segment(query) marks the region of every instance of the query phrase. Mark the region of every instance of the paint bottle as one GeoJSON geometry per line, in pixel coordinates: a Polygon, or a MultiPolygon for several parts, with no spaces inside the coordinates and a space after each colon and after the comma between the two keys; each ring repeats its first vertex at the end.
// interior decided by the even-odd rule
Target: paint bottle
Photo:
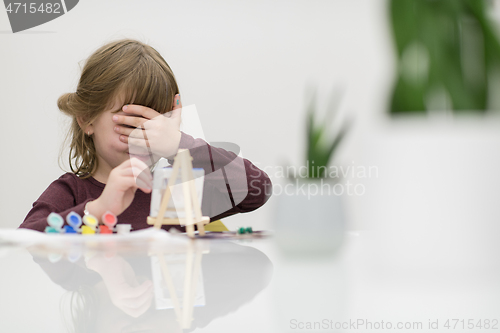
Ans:
{"type": "Polygon", "coordinates": [[[80,215],[73,211],[71,211],[66,217],[66,221],[70,227],[71,226],[75,231],[79,232],[80,231],[80,227],[82,223],[82,220],[80,215]]]}
{"type": "Polygon", "coordinates": [[[49,227],[46,228],[46,232],[59,232],[63,232],[62,228],[64,224],[64,220],[62,216],[57,213],[53,212],[52,212],[48,215],[47,220],[49,227]],[[53,231],[52,230],[53,228],[55,230],[53,231]],[[51,231],[47,231],[47,230],[51,230],[51,231]]]}
{"type": "Polygon", "coordinates": [[[108,211],[106,211],[103,215],[101,221],[111,230],[113,230],[114,226],[117,224],[117,218],[112,212],[108,211]]]}

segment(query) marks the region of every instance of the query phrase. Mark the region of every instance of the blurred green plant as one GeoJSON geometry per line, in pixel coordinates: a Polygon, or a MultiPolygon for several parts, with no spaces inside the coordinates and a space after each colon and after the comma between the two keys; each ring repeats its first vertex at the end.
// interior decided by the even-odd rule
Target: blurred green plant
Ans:
{"type": "Polygon", "coordinates": [[[325,172],[339,145],[343,140],[347,132],[350,127],[351,121],[346,121],[336,134],[332,128],[333,120],[340,103],[339,94],[333,93],[326,111],[326,115],[322,121],[316,121],[317,114],[316,95],[314,90],[311,96],[310,101],[307,107],[306,124],[306,152],[307,172],[307,178],[326,178],[325,172]]]}
{"type": "Polygon", "coordinates": [[[393,90],[390,108],[390,114],[396,114],[420,112],[424,113],[430,110],[443,110],[483,112],[490,108],[498,108],[500,105],[491,105],[491,96],[499,93],[494,91],[500,81],[500,43],[493,23],[488,17],[487,11],[489,2],[483,0],[389,0],[390,21],[397,54],[397,78],[393,90]]]}

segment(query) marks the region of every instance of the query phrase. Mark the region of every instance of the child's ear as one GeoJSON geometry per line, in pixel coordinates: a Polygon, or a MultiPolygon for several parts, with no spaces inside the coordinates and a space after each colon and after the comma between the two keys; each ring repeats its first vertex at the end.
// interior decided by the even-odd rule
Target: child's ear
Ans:
{"type": "Polygon", "coordinates": [[[80,126],[80,127],[84,133],[90,133],[88,132],[92,131],[92,126],[93,125],[89,124],[84,128],[83,127],[85,123],[85,122],[84,118],[80,117],[77,116],[76,118],[78,123],[80,126]]]}

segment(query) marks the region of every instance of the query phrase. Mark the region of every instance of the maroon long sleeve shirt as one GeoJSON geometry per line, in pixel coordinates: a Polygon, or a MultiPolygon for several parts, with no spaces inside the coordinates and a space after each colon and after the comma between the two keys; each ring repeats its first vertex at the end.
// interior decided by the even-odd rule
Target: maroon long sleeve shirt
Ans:
{"type": "MultiPolygon", "coordinates": [[[[266,173],[258,168],[248,160],[240,157],[232,151],[210,145],[202,139],[196,139],[182,131],[179,149],[189,149],[191,155],[194,168],[203,168],[205,172],[202,203],[202,215],[210,217],[212,221],[238,213],[250,212],[262,206],[270,197],[272,188],[271,181],[266,173]]],[[[84,208],[87,202],[97,199],[101,194],[105,185],[92,177],[81,179],[73,173],[68,172],[53,182],[49,186],[33,204],[32,208],[19,228],[25,228],[42,231],[48,226],[47,217],[51,212],[55,212],[66,218],[67,214],[73,211],[83,216],[84,208]]],[[[152,227],[146,223],[150,212],[151,193],[145,193],[138,189],[130,206],[118,216],[118,224],[132,224],[132,231],[152,227]]],[[[173,159],[168,159],[169,163],[173,165],[173,159]]],[[[185,228],[175,226],[181,231],[185,228]]],[[[172,226],[163,226],[167,230],[172,226]]],[[[230,147],[231,143],[224,145],[230,147]]]]}

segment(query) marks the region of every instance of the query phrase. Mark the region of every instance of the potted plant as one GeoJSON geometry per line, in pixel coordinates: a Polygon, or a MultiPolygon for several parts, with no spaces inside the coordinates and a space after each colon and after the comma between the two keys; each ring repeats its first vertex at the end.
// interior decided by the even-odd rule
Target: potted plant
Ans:
{"type": "Polygon", "coordinates": [[[498,109],[500,105],[493,97],[498,94],[494,85],[500,78],[500,44],[495,26],[488,14],[487,0],[408,0],[404,1],[392,0],[389,3],[389,18],[397,59],[397,68],[396,79],[391,96],[389,111],[392,115],[408,115],[441,111],[450,111],[455,114],[474,113],[484,114],[489,109],[498,109]]]}
{"type": "Polygon", "coordinates": [[[349,127],[346,122],[337,132],[332,130],[333,118],[338,107],[334,98],[328,108],[324,119],[318,120],[315,94],[313,91],[306,112],[306,141],[305,164],[297,169],[288,167],[285,174],[286,182],[281,193],[273,194],[278,198],[275,213],[275,238],[278,246],[287,253],[299,254],[330,254],[339,248],[342,243],[345,227],[345,216],[342,200],[344,193],[338,172],[332,172],[329,168],[330,164],[349,127]]]}
{"type": "Polygon", "coordinates": [[[387,105],[372,121],[362,143],[363,159],[378,166],[381,177],[366,184],[366,194],[361,205],[351,207],[357,214],[357,225],[364,229],[381,230],[385,233],[402,231],[411,235],[416,240],[408,244],[408,239],[394,236],[372,256],[385,260],[409,265],[441,268],[445,266],[462,267],[481,264],[477,258],[486,261],[493,249],[499,249],[491,235],[499,234],[500,225],[496,222],[500,217],[498,210],[493,202],[500,184],[498,150],[500,145],[498,84],[500,80],[500,45],[496,29],[489,15],[486,1],[457,0],[389,0],[388,4],[389,34],[393,39],[395,59],[395,77],[387,99],[387,105]]]}

